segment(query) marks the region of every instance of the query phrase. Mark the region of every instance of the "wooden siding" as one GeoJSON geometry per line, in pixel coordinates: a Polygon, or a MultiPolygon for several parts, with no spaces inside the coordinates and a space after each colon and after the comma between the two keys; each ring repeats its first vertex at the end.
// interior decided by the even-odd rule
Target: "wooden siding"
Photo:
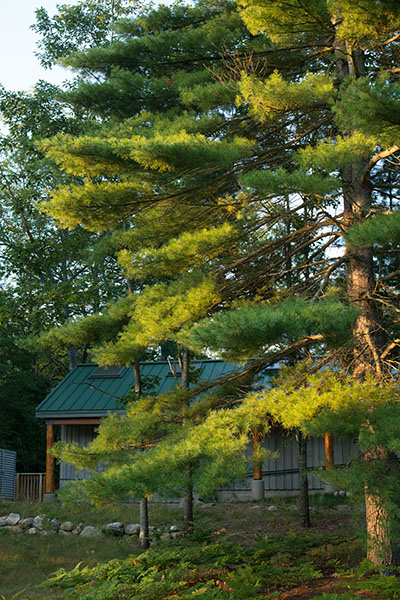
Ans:
{"type": "Polygon", "coordinates": [[[39,502],[43,500],[45,489],[46,473],[20,473],[16,475],[15,482],[15,501],[22,501],[39,502]]]}
{"type": "MultiPolygon", "coordinates": [[[[61,441],[67,443],[73,442],[85,447],[94,439],[96,427],[95,425],[61,425],[61,441]]],[[[91,476],[89,471],[85,470],[78,472],[75,466],[69,463],[62,462],[60,466],[60,488],[62,488],[70,482],[77,479],[80,480],[86,479],[91,476]]]]}
{"type": "MultiPolygon", "coordinates": [[[[264,447],[272,452],[278,454],[277,458],[267,461],[263,466],[262,473],[266,492],[279,491],[293,491],[298,490],[299,483],[297,451],[296,444],[293,438],[276,431],[264,440],[264,447]]],[[[311,470],[325,465],[324,438],[310,438],[308,446],[309,490],[322,490],[324,485],[311,470]]],[[[95,426],[85,425],[61,425],[61,442],[75,442],[82,446],[87,446],[95,437],[95,426]]],[[[352,456],[357,456],[359,452],[356,440],[349,439],[343,440],[334,439],[334,457],[335,465],[345,465],[352,456]]],[[[62,463],[60,470],[60,484],[61,488],[69,482],[76,479],[82,480],[90,476],[89,471],[82,471],[77,474],[75,467],[68,463],[62,463]]],[[[249,471],[244,481],[234,482],[228,491],[249,491],[251,488],[252,472],[249,471]]],[[[247,453],[249,460],[251,460],[251,445],[248,446],[247,453]]]]}
{"type": "MultiPolygon", "coordinates": [[[[270,451],[278,454],[277,458],[265,462],[262,469],[265,491],[287,491],[298,490],[299,485],[297,449],[293,438],[276,431],[264,440],[263,447],[270,451]]],[[[324,438],[309,438],[308,448],[309,490],[322,490],[325,486],[311,470],[325,466],[324,438]]],[[[353,439],[340,440],[334,439],[334,457],[335,465],[345,465],[351,457],[359,454],[358,446],[353,439]]],[[[249,471],[245,480],[236,482],[231,487],[231,491],[251,491],[252,472],[249,471]]],[[[249,445],[246,456],[251,460],[251,447],[249,445]]]]}

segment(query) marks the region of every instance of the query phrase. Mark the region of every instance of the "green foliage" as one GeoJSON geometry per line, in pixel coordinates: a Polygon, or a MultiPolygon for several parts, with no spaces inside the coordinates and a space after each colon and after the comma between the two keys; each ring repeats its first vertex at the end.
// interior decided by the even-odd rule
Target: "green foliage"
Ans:
{"type": "Polygon", "coordinates": [[[285,43],[314,37],[315,31],[328,30],[330,25],[329,11],[325,0],[312,0],[305,5],[301,0],[296,0],[288,5],[282,0],[274,0],[266,4],[257,0],[243,0],[239,4],[243,9],[243,17],[246,24],[252,33],[264,32],[272,41],[285,43]]]}
{"type": "Polygon", "coordinates": [[[264,197],[295,193],[311,194],[317,199],[324,198],[326,195],[336,191],[341,184],[338,180],[333,177],[322,177],[317,174],[307,174],[301,171],[296,171],[289,173],[284,169],[280,168],[273,172],[265,171],[254,171],[249,173],[242,177],[243,184],[255,190],[258,195],[264,197]]]}
{"type": "Polygon", "coordinates": [[[365,245],[371,245],[376,244],[378,245],[397,244],[400,238],[400,219],[398,211],[393,213],[377,215],[363,222],[362,224],[356,225],[349,230],[346,238],[350,246],[365,245]]]}
{"type": "Polygon", "coordinates": [[[48,391],[48,380],[42,376],[34,369],[36,357],[18,346],[18,339],[10,328],[0,326],[0,448],[12,450],[17,452],[17,471],[22,472],[40,472],[44,469],[42,449],[44,445],[44,427],[35,417],[35,408],[48,391]]]}
{"type": "Polygon", "coordinates": [[[348,339],[350,327],[357,315],[357,311],[333,300],[327,299],[315,304],[309,303],[300,298],[290,298],[280,303],[273,305],[263,304],[248,304],[233,310],[216,315],[210,320],[205,320],[195,325],[187,336],[181,338],[191,347],[197,350],[211,349],[225,357],[240,359],[245,359],[260,355],[268,351],[268,347],[283,341],[287,338],[297,340],[307,336],[320,335],[330,344],[339,344],[348,339]]]}
{"type": "Polygon", "coordinates": [[[386,73],[382,73],[374,82],[364,76],[346,83],[340,90],[340,99],[333,106],[336,121],[343,130],[350,133],[356,129],[374,137],[381,146],[390,146],[398,143],[400,117],[399,106],[400,87],[396,81],[392,81],[386,73]]]}
{"type": "Polygon", "coordinates": [[[134,559],[130,558],[124,561],[115,560],[94,568],[76,568],[69,572],[61,571],[45,584],[65,591],[65,598],[71,599],[90,600],[95,597],[110,600],[117,594],[120,599],[156,600],[171,595],[181,600],[187,600],[194,597],[209,600],[220,598],[228,600],[241,600],[247,598],[269,597],[268,591],[283,585],[293,587],[304,582],[310,582],[321,577],[321,572],[313,567],[309,556],[301,557],[299,548],[306,552],[320,543],[317,539],[302,540],[288,536],[286,540],[276,537],[272,537],[249,548],[227,542],[216,542],[211,539],[201,545],[188,541],[157,549],[151,549],[134,559]],[[275,559],[277,551],[286,557],[285,566],[279,565],[275,559]],[[299,547],[295,548],[296,542],[300,542],[299,547]]]}
{"type": "Polygon", "coordinates": [[[243,74],[240,83],[240,95],[237,100],[241,104],[243,100],[250,103],[250,109],[254,116],[262,121],[274,119],[281,114],[285,114],[289,110],[294,112],[307,109],[312,109],[314,105],[318,106],[331,100],[334,92],[332,79],[329,75],[306,73],[300,82],[294,82],[286,81],[278,71],[274,72],[262,82],[256,77],[243,74]]]}
{"type": "Polygon", "coordinates": [[[78,4],[72,6],[67,4],[58,5],[58,11],[53,17],[49,16],[45,8],[37,8],[36,13],[36,22],[31,28],[42,37],[38,42],[39,51],[37,55],[43,67],[49,68],[71,52],[84,48],[102,45],[107,45],[111,43],[116,20],[128,15],[133,11],[131,0],[95,0],[80,0],[78,4]]]}
{"type": "Polygon", "coordinates": [[[222,225],[212,228],[199,230],[195,232],[186,232],[168,242],[159,248],[144,248],[134,253],[124,250],[120,251],[118,255],[119,264],[123,267],[128,276],[136,279],[148,277],[155,274],[173,277],[177,272],[177,263],[182,271],[197,267],[212,260],[217,255],[221,253],[233,241],[235,232],[231,224],[226,223],[222,225]]]}
{"type": "Polygon", "coordinates": [[[356,132],[345,138],[338,136],[330,142],[321,141],[315,146],[309,146],[304,149],[299,151],[297,159],[298,163],[305,169],[313,168],[327,172],[336,171],[341,168],[350,165],[366,156],[370,155],[377,143],[375,137],[367,135],[361,132],[356,132]]]}

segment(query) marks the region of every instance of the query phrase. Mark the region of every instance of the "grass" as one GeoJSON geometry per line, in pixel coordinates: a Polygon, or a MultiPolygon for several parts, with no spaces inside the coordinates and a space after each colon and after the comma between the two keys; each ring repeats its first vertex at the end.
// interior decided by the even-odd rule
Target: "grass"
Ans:
{"type": "MultiPolygon", "coordinates": [[[[90,568],[112,559],[127,560],[130,555],[136,556],[141,552],[136,539],[106,537],[96,538],[82,538],[74,536],[30,536],[0,530],[0,599],[11,600],[15,597],[21,600],[54,600],[61,597],[54,588],[37,588],[39,584],[61,568],[69,571],[79,563],[90,568]]],[[[293,503],[269,499],[260,503],[243,503],[217,504],[213,507],[197,508],[195,514],[197,533],[192,543],[199,544],[204,531],[205,538],[206,542],[225,539],[229,543],[246,548],[252,547],[255,542],[263,544],[275,537],[304,535],[293,503]],[[268,511],[269,505],[275,505],[278,510],[268,511]]],[[[113,504],[99,511],[87,505],[76,505],[65,507],[59,504],[37,504],[0,502],[0,516],[14,511],[25,517],[41,514],[49,517],[95,525],[99,525],[116,520],[137,523],[139,518],[138,506],[134,504],[125,505],[113,504]]],[[[313,533],[322,539],[328,536],[348,538],[355,519],[355,514],[341,511],[329,505],[344,503],[321,498],[314,500],[314,509],[312,513],[313,533]]],[[[150,504],[150,524],[159,527],[182,524],[182,509],[176,505],[160,504],[150,504]]],[[[335,543],[326,548],[321,546],[318,557],[327,555],[328,562],[340,561],[346,552],[345,561],[348,566],[354,558],[361,559],[360,551],[349,544],[345,544],[346,551],[335,543]]],[[[311,561],[317,564],[317,556],[310,549],[309,556],[311,561]]]]}

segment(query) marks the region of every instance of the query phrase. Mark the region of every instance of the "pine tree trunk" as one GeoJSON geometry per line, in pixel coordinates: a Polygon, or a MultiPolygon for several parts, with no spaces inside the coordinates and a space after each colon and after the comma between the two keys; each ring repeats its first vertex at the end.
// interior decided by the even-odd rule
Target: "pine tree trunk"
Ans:
{"type": "Polygon", "coordinates": [[[308,528],[310,527],[310,520],[309,501],[308,486],[307,463],[307,440],[299,430],[296,434],[296,438],[299,472],[299,495],[298,504],[301,521],[303,527],[308,528]]]}
{"type": "Polygon", "coordinates": [[[143,497],[140,500],[140,525],[139,540],[140,544],[143,549],[147,549],[149,546],[149,535],[148,512],[148,503],[147,498],[143,497]]]}
{"type": "Polygon", "coordinates": [[[193,530],[194,523],[193,522],[193,487],[191,469],[189,469],[187,475],[187,482],[186,489],[183,501],[184,515],[184,531],[189,532],[193,530]]]}
{"type": "MultiPolygon", "coordinates": [[[[140,513],[139,517],[140,525],[139,539],[141,547],[145,549],[149,548],[149,536],[148,513],[148,502],[146,497],[141,497],[140,502],[139,509],[140,513]]],[[[142,390],[142,383],[140,371],[140,361],[135,361],[132,365],[134,376],[134,385],[135,393],[138,398],[141,396],[142,390]]]]}
{"type": "MultiPolygon", "coordinates": [[[[353,327],[354,354],[353,359],[353,377],[362,378],[370,372],[379,378],[383,376],[380,355],[385,342],[385,337],[380,312],[374,300],[375,284],[372,246],[359,246],[346,249],[346,269],[347,291],[350,303],[361,311],[353,327]]],[[[395,565],[398,560],[398,552],[393,550],[394,542],[383,497],[375,490],[371,490],[365,485],[366,523],[368,539],[368,548],[367,557],[375,564],[395,565]]],[[[345,229],[364,221],[370,213],[372,202],[372,192],[368,170],[369,156],[342,170],[344,205],[344,218],[343,222],[345,229]]],[[[343,83],[346,77],[355,78],[366,76],[365,62],[362,50],[355,50],[338,37],[334,43],[337,54],[336,65],[339,83],[343,83]]],[[[377,448],[367,453],[364,458],[365,462],[382,461],[391,461],[383,448],[377,448]]],[[[332,21],[336,28],[340,22],[340,14],[336,14],[332,21]]]]}
{"type": "MultiPolygon", "coordinates": [[[[379,356],[385,342],[385,336],[380,322],[381,318],[377,307],[373,300],[375,285],[372,246],[360,246],[347,251],[347,288],[349,301],[361,311],[353,327],[354,353],[353,362],[354,366],[353,373],[354,377],[363,378],[370,372],[378,378],[382,377],[382,368],[379,356]]],[[[397,553],[393,549],[393,541],[384,501],[375,491],[370,491],[367,484],[365,488],[366,524],[368,539],[368,547],[367,558],[377,565],[394,565],[397,560],[397,553]]],[[[371,192],[369,181],[361,175],[365,170],[367,160],[363,161],[349,169],[344,170],[350,175],[345,191],[345,225],[348,227],[362,221],[371,209],[371,192]]],[[[366,453],[364,458],[366,462],[391,460],[383,448],[377,448],[366,453]]]]}
{"type": "MultiPolygon", "coordinates": [[[[187,478],[185,494],[183,499],[184,519],[184,530],[188,532],[193,531],[193,484],[192,473],[193,465],[189,464],[187,471],[187,478]]],[[[188,348],[184,347],[181,354],[182,389],[189,389],[189,385],[190,357],[188,348]]]]}

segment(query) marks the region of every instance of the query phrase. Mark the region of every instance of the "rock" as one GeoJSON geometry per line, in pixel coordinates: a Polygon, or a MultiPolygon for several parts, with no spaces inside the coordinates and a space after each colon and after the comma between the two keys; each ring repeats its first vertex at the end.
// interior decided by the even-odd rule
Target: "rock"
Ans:
{"type": "Polygon", "coordinates": [[[21,517],[19,514],[15,513],[10,513],[7,518],[7,525],[11,526],[15,526],[21,519],[21,517]]]}
{"type": "Polygon", "coordinates": [[[43,517],[39,515],[33,519],[33,526],[40,531],[43,529],[43,517]]]}
{"type": "Polygon", "coordinates": [[[266,510],[271,511],[276,511],[277,509],[277,507],[273,505],[270,506],[266,508],[268,509],[266,510]]]}
{"type": "Polygon", "coordinates": [[[7,525],[7,521],[8,517],[7,516],[4,516],[0,517],[0,527],[3,527],[7,525]]]}
{"type": "Polygon", "coordinates": [[[73,524],[71,521],[66,521],[60,524],[60,531],[69,532],[70,532],[74,529],[73,524]]]}
{"type": "Polygon", "coordinates": [[[183,531],[175,531],[170,534],[171,538],[174,539],[178,537],[182,537],[185,536],[185,532],[183,531]]]}
{"type": "Polygon", "coordinates": [[[26,530],[32,527],[33,527],[33,523],[34,519],[32,517],[28,517],[28,518],[21,519],[18,524],[18,525],[21,529],[26,530]]]}
{"type": "Polygon", "coordinates": [[[51,529],[55,531],[58,531],[60,527],[60,522],[58,519],[54,518],[50,520],[48,522],[51,529]]]}
{"type": "MultiPolygon", "coordinates": [[[[43,530],[39,532],[39,535],[45,536],[49,535],[49,531],[45,530],[43,530]]],[[[52,533],[54,533],[53,531],[52,533]]]]}
{"type": "Polygon", "coordinates": [[[71,531],[68,531],[60,529],[58,532],[58,535],[72,535],[71,531]]]}
{"type": "Polygon", "coordinates": [[[82,522],[81,522],[76,525],[76,527],[72,530],[72,534],[76,535],[80,535],[84,527],[84,523],[82,522]]]}
{"type": "Polygon", "coordinates": [[[125,534],[129,535],[130,536],[135,535],[139,535],[140,529],[140,525],[138,524],[129,524],[125,525],[125,534]]]}
{"type": "Polygon", "coordinates": [[[18,526],[9,526],[9,531],[13,533],[23,533],[23,530],[18,526]]]}
{"type": "Polygon", "coordinates": [[[255,505],[250,507],[252,508],[250,509],[259,509],[263,508],[259,505],[255,505]]]}
{"type": "Polygon", "coordinates": [[[103,531],[107,534],[110,535],[119,536],[123,536],[125,531],[124,526],[122,522],[112,522],[107,524],[103,527],[103,531]]]}
{"type": "Polygon", "coordinates": [[[83,529],[80,535],[83,537],[96,537],[102,534],[100,528],[88,525],[83,528],[83,529]]]}
{"type": "Polygon", "coordinates": [[[196,504],[197,508],[211,508],[215,506],[215,503],[207,503],[201,502],[203,503],[196,504]]]}
{"type": "Polygon", "coordinates": [[[160,540],[164,541],[168,541],[168,540],[172,539],[170,533],[164,533],[160,536],[160,540]]]}
{"type": "Polygon", "coordinates": [[[174,532],[181,531],[182,529],[182,528],[175,525],[173,525],[169,528],[170,532],[174,532]]]}
{"type": "Polygon", "coordinates": [[[38,533],[38,529],[34,527],[29,528],[26,532],[26,534],[28,534],[33,535],[38,533]]]}

